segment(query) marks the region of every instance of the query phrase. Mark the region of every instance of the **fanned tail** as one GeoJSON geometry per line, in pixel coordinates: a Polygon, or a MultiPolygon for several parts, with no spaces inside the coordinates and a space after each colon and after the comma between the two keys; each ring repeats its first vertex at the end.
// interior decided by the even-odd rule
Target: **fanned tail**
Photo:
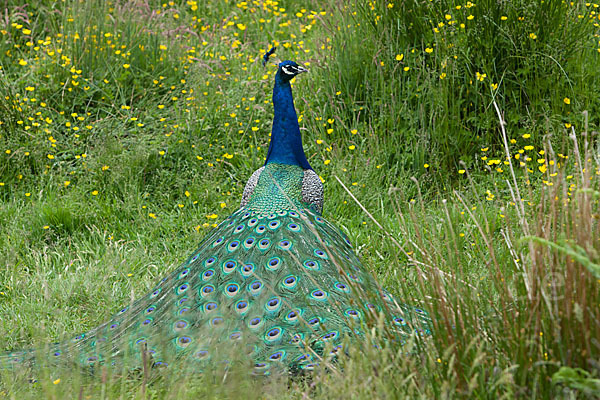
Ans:
{"type": "Polygon", "coordinates": [[[364,269],[351,248],[349,242],[337,228],[309,209],[299,211],[287,210],[269,214],[262,214],[240,209],[213,231],[184,263],[155,287],[152,291],[118,312],[109,321],[90,331],[40,351],[15,352],[0,358],[1,364],[14,366],[40,363],[40,357],[45,357],[43,364],[56,365],[78,365],[91,368],[101,365],[125,365],[133,368],[142,367],[144,363],[157,367],[184,360],[193,370],[201,370],[207,362],[228,362],[238,357],[247,358],[252,373],[267,373],[275,369],[302,369],[314,367],[327,349],[334,352],[340,349],[343,336],[361,334],[360,324],[379,312],[389,313],[389,326],[401,337],[429,333],[429,318],[423,310],[397,303],[377,286],[376,282],[364,269]]]}

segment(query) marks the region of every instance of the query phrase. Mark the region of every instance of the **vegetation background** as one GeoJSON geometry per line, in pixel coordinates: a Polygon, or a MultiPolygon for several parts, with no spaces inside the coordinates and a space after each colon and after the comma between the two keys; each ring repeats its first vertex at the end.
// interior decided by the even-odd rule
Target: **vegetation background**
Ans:
{"type": "Polygon", "coordinates": [[[94,327],[178,265],[212,227],[236,209],[247,177],[264,162],[272,115],[271,92],[275,67],[260,65],[262,53],[277,44],[279,58],[302,62],[311,72],[295,82],[294,93],[307,156],[327,187],[324,215],[348,234],[364,262],[388,289],[406,301],[429,310],[434,319],[434,335],[413,349],[392,344],[376,330],[332,371],[318,371],[304,379],[257,379],[232,370],[226,375],[180,376],[173,370],[152,377],[112,376],[90,379],[78,371],[50,370],[34,384],[22,385],[2,372],[0,398],[187,398],[208,397],[281,398],[590,398],[600,393],[600,235],[598,126],[600,113],[600,7],[596,2],[463,0],[324,1],[268,0],[230,1],[71,0],[26,2],[3,0],[0,7],[0,349],[10,350],[56,340],[94,327]],[[373,219],[351,197],[357,197],[373,219]]]}

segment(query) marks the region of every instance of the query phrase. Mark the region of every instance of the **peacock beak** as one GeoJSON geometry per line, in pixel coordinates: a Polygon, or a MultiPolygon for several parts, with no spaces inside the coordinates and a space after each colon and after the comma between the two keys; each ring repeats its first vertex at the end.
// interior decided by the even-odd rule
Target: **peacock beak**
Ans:
{"type": "Polygon", "coordinates": [[[308,72],[310,71],[306,68],[300,65],[298,65],[297,68],[298,74],[306,72],[308,72]]]}

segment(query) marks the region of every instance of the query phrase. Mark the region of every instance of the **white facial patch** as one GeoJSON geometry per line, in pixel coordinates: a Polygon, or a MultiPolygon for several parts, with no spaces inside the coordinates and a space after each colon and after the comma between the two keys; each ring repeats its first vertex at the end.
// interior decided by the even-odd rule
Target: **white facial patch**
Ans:
{"type": "Polygon", "coordinates": [[[294,76],[300,73],[308,71],[306,69],[300,66],[289,65],[285,65],[281,67],[283,73],[289,76],[294,76]]]}

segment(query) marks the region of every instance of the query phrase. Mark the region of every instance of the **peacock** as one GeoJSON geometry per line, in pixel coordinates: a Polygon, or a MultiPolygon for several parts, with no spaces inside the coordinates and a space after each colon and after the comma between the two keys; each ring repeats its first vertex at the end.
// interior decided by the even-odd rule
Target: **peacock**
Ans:
{"type": "MultiPolygon", "coordinates": [[[[267,375],[275,371],[312,370],[325,357],[334,357],[343,347],[343,338],[360,336],[366,319],[381,312],[388,316],[388,325],[401,339],[413,335],[430,334],[430,318],[424,310],[399,303],[380,287],[355,254],[347,237],[321,215],[323,208],[323,184],[305,157],[298,120],[293,100],[291,80],[308,70],[297,62],[287,60],[277,64],[272,98],[274,113],[270,143],[264,165],[251,175],[244,189],[240,208],[213,230],[183,264],[163,279],[148,293],[120,310],[107,321],[94,329],[40,350],[17,351],[0,356],[0,368],[13,368],[25,365],[76,365],[92,369],[101,366],[126,365],[136,369],[146,364],[159,369],[178,362],[194,371],[201,371],[208,365],[228,362],[239,357],[248,361],[247,366],[250,373],[267,375]]],[[[265,64],[274,51],[274,47],[262,57],[265,64]]]]}

